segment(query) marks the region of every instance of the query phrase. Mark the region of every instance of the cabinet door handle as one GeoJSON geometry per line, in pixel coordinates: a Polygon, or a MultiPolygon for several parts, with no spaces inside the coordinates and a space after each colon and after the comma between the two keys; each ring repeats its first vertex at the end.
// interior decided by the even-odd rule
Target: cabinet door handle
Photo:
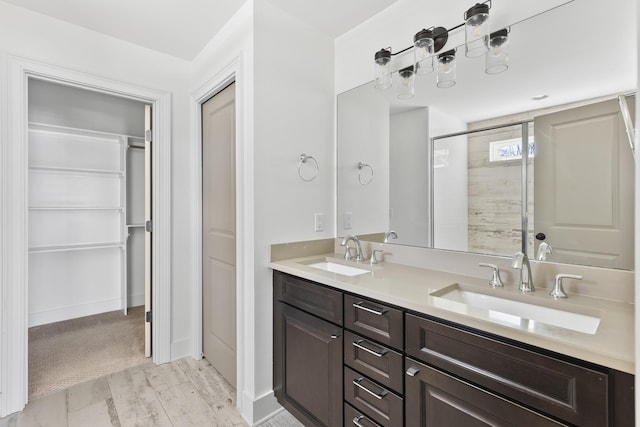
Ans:
{"type": "Polygon", "coordinates": [[[420,371],[418,368],[411,366],[413,367],[408,368],[406,372],[406,374],[412,377],[413,377],[420,371]]]}
{"type": "Polygon", "coordinates": [[[353,346],[357,348],[367,352],[377,357],[383,357],[388,351],[388,350],[384,348],[379,352],[377,352],[361,345],[361,343],[366,341],[361,339],[362,340],[355,341],[353,342],[353,346]]]}
{"type": "Polygon", "coordinates": [[[353,380],[352,383],[359,388],[371,395],[377,399],[382,400],[388,393],[388,391],[383,389],[380,393],[376,393],[363,386],[363,385],[359,383],[365,378],[361,377],[353,380]]]}
{"type": "Polygon", "coordinates": [[[364,427],[359,421],[364,418],[366,418],[363,415],[359,415],[361,416],[354,417],[352,421],[355,426],[360,427],[364,427]]]}
{"type": "Polygon", "coordinates": [[[382,308],[378,310],[364,306],[364,302],[360,301],[361,302],[354,303],[352,304],[354,308],[362,310],[376,315],[381,316],[388,311],[386,308],[382,308]]]}

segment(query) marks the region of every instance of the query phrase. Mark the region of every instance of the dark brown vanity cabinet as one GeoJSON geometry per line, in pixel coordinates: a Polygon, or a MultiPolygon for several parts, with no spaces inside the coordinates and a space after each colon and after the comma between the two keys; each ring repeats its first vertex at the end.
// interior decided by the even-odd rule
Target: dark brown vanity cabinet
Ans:
{"type": "Polygon", "coordinates": [[[585,362],[425,315],[408,313],[401,309],[276,271],[274,275],[274,390],[278,401],[306,426],[383,427],[516,426],[521,427],[534,426],[629,427],[634,425],[634,376],[585,362]]]}
{"type": "Polygon", "coordinates": [[[342,293],[315,284],[295,277],[275,272],[274,277],[274,392],[278,402],[282,405],[306,426],[321,426],[334,427],[343,425],[343,398],[342,394],[343,372],[342,358],[343,354],[342,319],[342,293]]]}

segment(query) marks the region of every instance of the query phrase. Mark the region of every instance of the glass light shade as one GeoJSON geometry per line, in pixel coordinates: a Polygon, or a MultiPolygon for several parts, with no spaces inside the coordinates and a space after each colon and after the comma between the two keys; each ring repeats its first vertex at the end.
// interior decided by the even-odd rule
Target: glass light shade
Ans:
{"type": "Polygon", "coordinates": [[[454,86],[456,83],[456,65],[455,50],[451,50],[438,55],[437,74],[437,87],[442,88],[446,88],[454,86]]]}
{"type": "Polygon", "coordinates": [[[414,36],[414,64],[415,74],[425,75],[434,71],[434,63],[433,59],[434,51],[434,40],[432,31],[423,29],[414,36]]]}
{"type": "Polygon", "coordinates": [[[374,73],[374,87],[377,89],[386,89],[392,86],[391,61],[391,53],[390,49],[382,49],[375,54],[374,73]]]}
{"type": "Polygon", "coordinates": [[[506,29],[492,33],[489,42],[489,51],[485,58],[485,72],[488,74],[497,74],[505,71],[508,69],[509,53],[509,42],[506,29]]]}
{"type": "Polygon", "coordinates": [[[488,45],[490,32],[489,25],[489,6],[486,4],[476,4],[465,12],[465,55],[468,57],[478,57],[487,53],[489,49],[488,45]]]}
{"type": "Polygon", "coordinates": [[[397,95],[398,99],[410,99],[414,97],[415,89],[415,75],[414,70],[412,66],[399,70],[400,82],[397,91],[397,95]]]}

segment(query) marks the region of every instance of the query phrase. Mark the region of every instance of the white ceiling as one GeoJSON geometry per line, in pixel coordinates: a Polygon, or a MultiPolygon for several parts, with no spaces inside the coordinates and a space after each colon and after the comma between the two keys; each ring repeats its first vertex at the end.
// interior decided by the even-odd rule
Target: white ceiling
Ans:
{"type": "MultiPolygon", "coordinates": [[[[243,4],[245,0],[40,0],[3,0],[9,3],[105,34],[187,60],[192,60],[243,4]]],[[[335,38],[369,18],[398,0],[269,0],[272,4],[314,27],[331,37],[335,38]]]]}

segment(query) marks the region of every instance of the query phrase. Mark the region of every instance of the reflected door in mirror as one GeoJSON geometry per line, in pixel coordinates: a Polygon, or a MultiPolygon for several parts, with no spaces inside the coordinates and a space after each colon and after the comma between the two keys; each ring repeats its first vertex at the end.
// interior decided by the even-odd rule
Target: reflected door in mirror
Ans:
{"type": "Polygon", "coordinates": [[[536,147],[535,174],[535,233],[543,233],[554,251],[546,257],[549,261],[614,268],[633,269],[634,239],[633,205],[634,201],[634,166],[633,157],[627,140],[623,121],[617,100],[612,100],[536,117],[534,123],[536,147]]]}

